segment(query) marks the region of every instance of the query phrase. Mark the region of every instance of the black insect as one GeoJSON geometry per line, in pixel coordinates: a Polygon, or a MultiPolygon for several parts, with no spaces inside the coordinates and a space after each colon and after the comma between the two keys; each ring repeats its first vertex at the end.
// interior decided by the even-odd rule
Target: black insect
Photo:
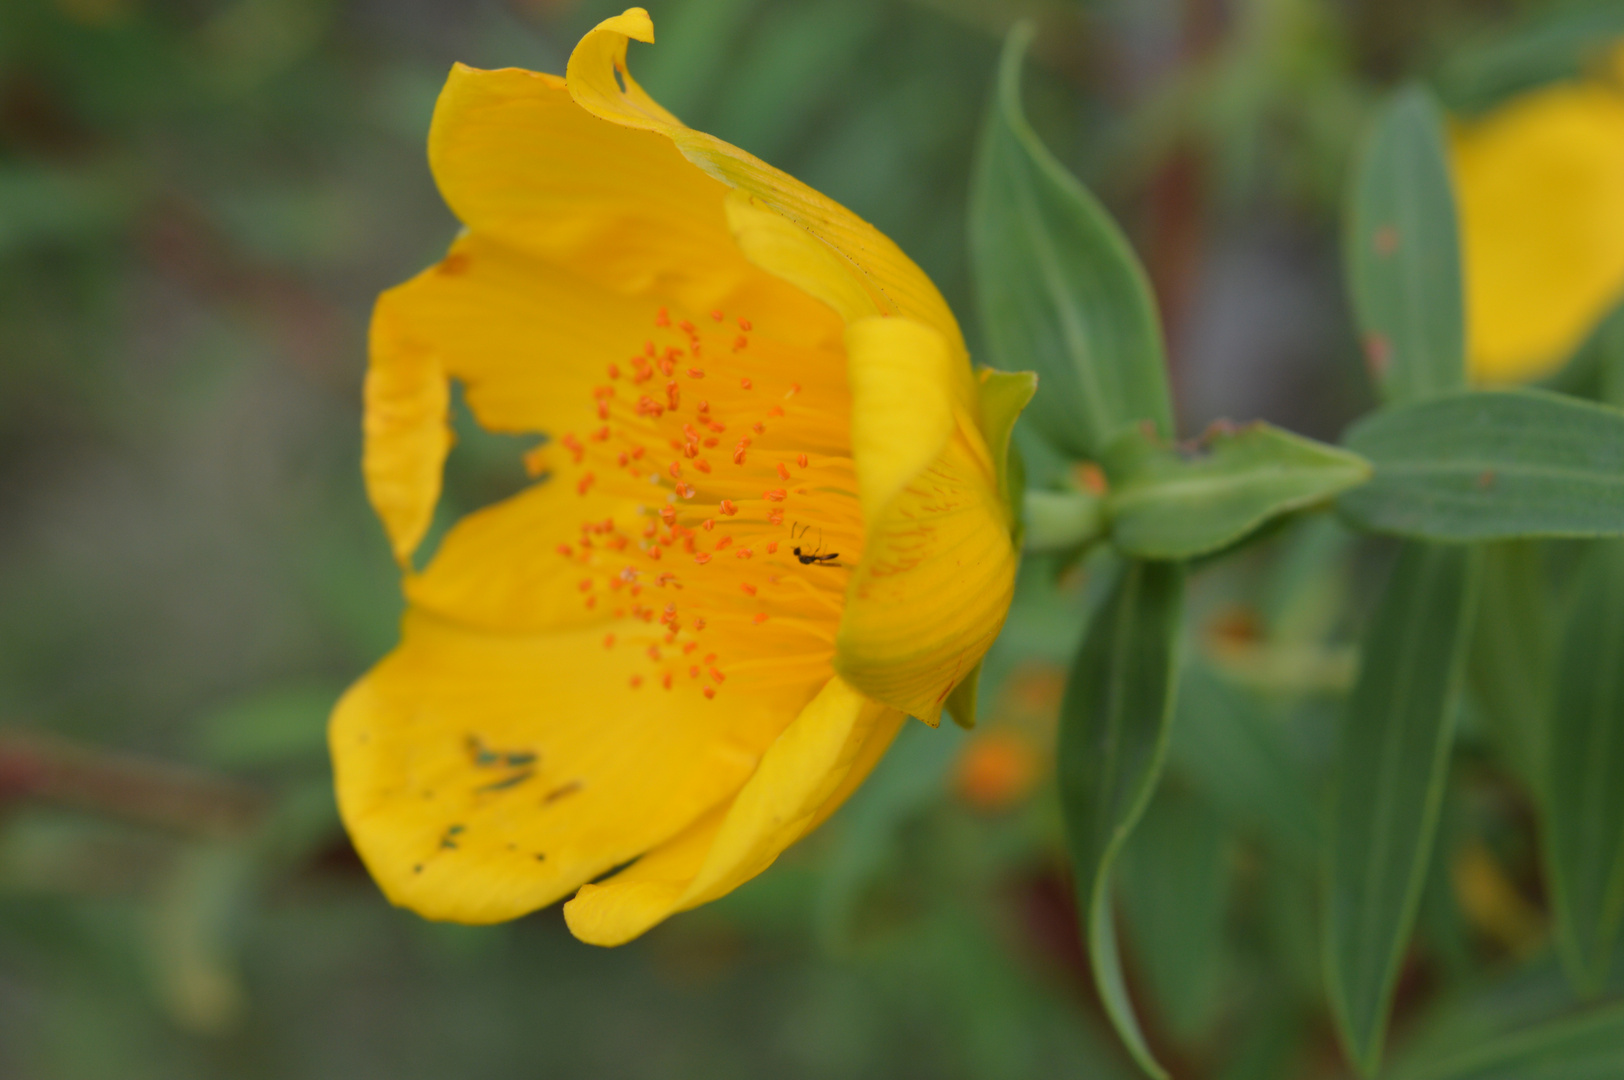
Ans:
{"type": "MultiPolygon", "coordinates": [[[[802,546],[795,546],[792,553],[802,565],[840,565],[832,561],[839,557],[839,552],[827,553],[821,553],[823,540],[820,529],[820,540],[816,548],[809,552],[803,552],[802,546]]],[[[791,535],[792,540],[805,537],[811,526],[798,526],[798,523],[793,523],[791,535]]]]}

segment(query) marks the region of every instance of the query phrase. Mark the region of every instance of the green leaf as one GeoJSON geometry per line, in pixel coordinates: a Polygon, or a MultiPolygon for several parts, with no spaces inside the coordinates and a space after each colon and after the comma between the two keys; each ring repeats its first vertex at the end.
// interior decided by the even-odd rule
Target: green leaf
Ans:
{"type": "Polygon", "coordinates": [[[1541,537],[1591,537],[1624,535],[1624,412],[1540,390],[1456,393],[1383,409],[1356,424],[1345,437],[1345,445],[1367,458],[1376,469],[1371,482],[1340,497],[1339,508],[1354,525],[1367,530],[1438,541],[1467,541],[1541,537]]]}
{"type": "Polygon", "coordinates": [[[1253,696],[1225,682],[1204,665],[1193,664],[1185,670],[1169,752],[1171,765],[1236,824],[1257,829],[1269,843],[1304,866],[1313,867],[1319,851],[1319,816],[1300,765],[1294,759],[1281,724],[1264,713],[1253,696]]]}
{"type": "Polygon", "coordinates": [[[1624,1073],[1624,1006],[1614,1005],[1581,1016],[1564,1019],[1491,1040],[1460,1055],[1417,1070],[1400,1073],[1403,1080],[1615,1080],[1624,1073]]]}
{"type": "Polygon", "coordinates": [[[1158,792],[1122,853],[1118,874],[1125,932],[1145,975],[1145,983],[1166,1027],[1174,1037],[1189,1044],[1199,1038],[1215,1018],[1221,987],[1224,930],[1231,884],[1229,835],[1224,821],[1208,804],[1181,791],[1164,789],[1158,792]]]}
{"type": "Polygon", "coordinates": [[[1024,21],[1012,30],[1005,43],[994,96],[982,132],[970,209],[972,268],[988,348],[995,365],[1009,370],[1035,368],[1043,387],[1028,414],[1036,428],[1059,447],[1078,457],[1097,457],[1123,428],[1147,420],[1164,436],[1173,433],[1161,330],[1147,278],[1124,236],[1091,194],[1048,152],[1023,116],[1020,85],[1023,57],[1033,34],[1033,24],[1024,21]]]}
{"type": "Polygon", "coordinates": [[[1181,564],[1132,561],[1121,568],[1107,598],[1093,616],[1075,661],[1062,706],[1057,768],[1068,841],[1094,977],[1108,1015],[1136,1061],[1148,1074],[1165,1080],[1166,1073],[1150,1053],[1133,1012],[1120,967],[1109,883],[1112,865],[1154,791],[1164,760],[1175,690],[1184,576],[1181,564]]]}
{"type": "Polygon", "coordinates": [[[1551,664],[1554,653],[1554,628],[1549,615],[1541,545],[1536,541],[1518,540],[1485,545],[1483,574],[1468,669],[1473,696],[1500,762],[1532,792],[1537,790],[1545,741],[1544,731],[1551,692],[1551,664]]]}
{"type": "Polygon", "coordinates": [[[1328,989],[1339,1032],[1349,1055],[1365,1076],[1374,1074],[1380,1058],[1393,990],[1415,917],[1440,809],[1472,615],[1478,553],[1474,547],[1405,544],[1373,621],[1364,635],[1362,669],[1345,712],[1336,764],[1329,839],[1325,946],[1328,989]]]}
{"type": "Polygon", "coordinates": [[[1106,509],[1112,520],[1112,540],[1125,554],[1148,559],[1187,559],[1226,547],[1277,516],[1326,500],[1369,479],[1371,468],[1357,455],[1257,422],[1241,428],[1215,428],[1193,452],[1133,431],[1121,437],[1106,456],[1104,464],[1113,484],[1106,509]]]}
{"type": "Polygon", "coordinates": [[[1544,847],[1560,954],[1575,988],[1588,995],[1598,992],[1605,981],[1624,908],[1624,661],[1624,542],[1606,541],[1587,545],[1574,582],[1573,603],[1565,620],[1543,788],[1544,847]]]}
{"type": "Polygon", "coordinates": [[[1459,236],[1441,111],[1428,91],[1414,86],[1396,95],[1383,111],[1356,168],[1348,212],[1345,254],[1354,307],[1371,373],[1385,398],[1403,402],[1465,386],[1464,325],[1459,236]]]}

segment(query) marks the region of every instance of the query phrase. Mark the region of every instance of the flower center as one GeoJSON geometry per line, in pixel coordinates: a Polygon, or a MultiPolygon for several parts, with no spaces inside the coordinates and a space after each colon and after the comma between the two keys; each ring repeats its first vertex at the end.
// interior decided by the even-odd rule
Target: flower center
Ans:
{"type": "MultiPolygon", "coordinates": [[[[558,440],[569,455],[567,482],[583,497],[594,491],[626,500],[629,511],[581,521],[578,543],[558,545],[558,554],[580,567],[581,603],[616,620],[604,647],[642,651],[648,672],[630,676],[631,686],[694,687],[710,699],[722,688],[824,675],[830,664],[848,576],[861,554],[862,525],[849,442],[850,403],[842,357],[823,349],[792,345],[756,331],[752,322],[716,311],[691,319],[662,306],[654,317],[652,335],[624,362],[607,364],[604,383],[591,389],[592,425],[558,440]]],[[[539,455],[527,461],[534,472],[541,468],[539,455]]]]}

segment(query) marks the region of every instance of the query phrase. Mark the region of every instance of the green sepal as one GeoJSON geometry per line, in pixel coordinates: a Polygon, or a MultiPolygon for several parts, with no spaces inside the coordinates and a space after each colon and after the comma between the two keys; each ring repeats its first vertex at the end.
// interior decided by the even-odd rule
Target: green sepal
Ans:
{"type": "Polygon", "coordinates": [[[983,662],[978,662],[968,675],[955,686],[944,704],[945,709],[956,724],[966,730],[974,729],[977,718],[977,698],[983,662]]]}
{"type": "Polygon", "coordinates": [[[1113,543],[1125,554],[1146,559],[1189,559],[1225,548],[1281,515],[1325,501],[1368,480],[1371,466],[1356,454],[1281,430],[1260,421],[1240,427],[1216,426],[1195,446],[1176,446],[1144,430],[1131,430],[1117,439],[1102,461],[1112,486],[1106,503],[1113,543]]]}

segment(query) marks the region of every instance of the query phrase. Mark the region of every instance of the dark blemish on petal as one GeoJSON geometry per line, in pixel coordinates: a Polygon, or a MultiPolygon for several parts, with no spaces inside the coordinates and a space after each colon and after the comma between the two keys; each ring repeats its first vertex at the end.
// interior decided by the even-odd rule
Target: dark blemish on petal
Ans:
{"type": "Polygon", "coordinates": [[[545,853],[537,853],[534,858],[538,861],[545,861],[546,857],[545,853]]]}
{"type": "Polygon", "coordinates": [[[481,739],[477,735],[469,734],[465,739],[465,746],[474,765],[478,767],[486,767],[497,764],[501,759],[501,755],[485,747],[481,739]]]}
{"type": "Polygon", "coordinates": [[[491,792],[509,789],[531,778],[534,774],[534,769],[525,769],[507,777],[476,787],[475,792],[491,792]]]}
{"type": "Polygon", "coordinates": [[[622,94],[627,93],[627,83],[625,74],[621,68],[617,66],[613,69],[616,82],[622,94]]]}
{"type": "Polygon", "coordinates": [[[447,835],[454,836],[458,835],[466,831],[466,826],[459,824],[453,824],[447,828],[447,835]]]}
{"type": "Polygon", "coordinates": [[[583,788],[580,780],[573,780],[545,794],[542,800],[543,805],[548,804],[578,792],[583,788]]]}
{"type": "Polygon", "coordinates": [[[416,864],[413,868],[414,874],[420,874],[424,868],[422,864],[416,864]]]}
{"type": "Polygon", "coordinates": [[[537,755],[532,752],[518,752],[510,751],[505,754],[505,763],[509,766],[523,766],[533,764],[537,759],[537,755]]]}

